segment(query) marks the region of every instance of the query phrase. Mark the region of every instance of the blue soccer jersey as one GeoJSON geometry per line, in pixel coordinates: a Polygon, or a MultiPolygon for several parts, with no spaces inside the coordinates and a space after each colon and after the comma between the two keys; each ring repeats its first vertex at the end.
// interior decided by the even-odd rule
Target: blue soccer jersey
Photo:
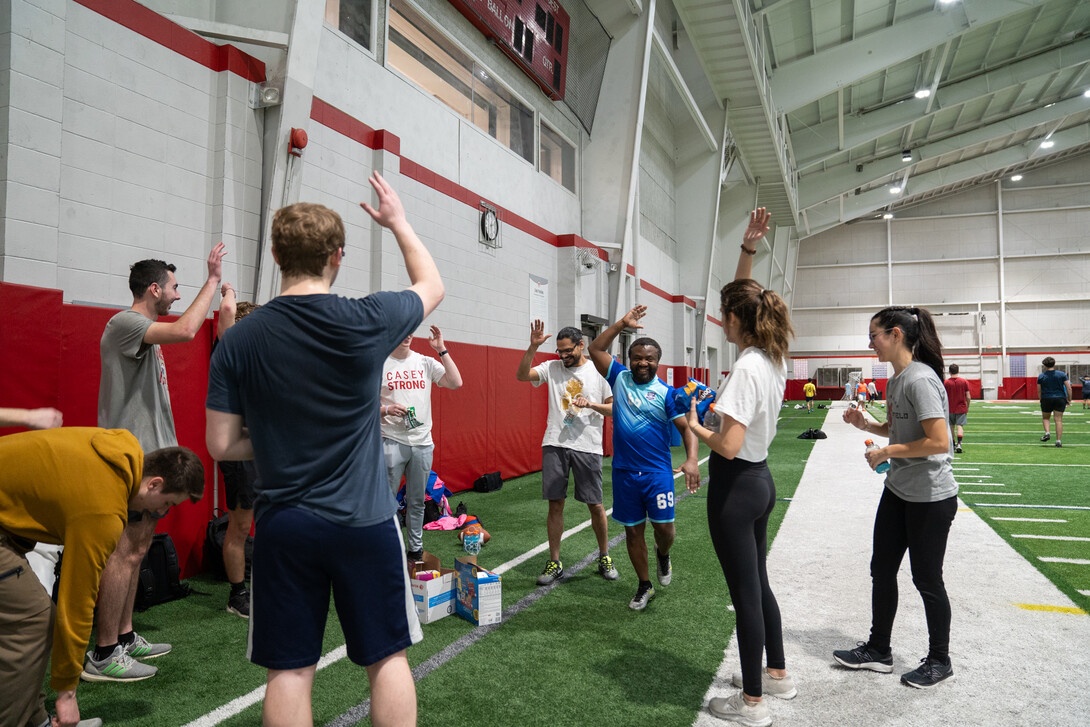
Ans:
{"type": "Polygon", "coordinates": [[[613,390],[613,468],[642,472],[672,472],[673,468],[670,449],[671,429],[676,427],[673,420],[688,413],[675,402],[675,389],[656,378],[645,384],[636,384],[629,370],[614,360],[606,378],[613,390]]]}

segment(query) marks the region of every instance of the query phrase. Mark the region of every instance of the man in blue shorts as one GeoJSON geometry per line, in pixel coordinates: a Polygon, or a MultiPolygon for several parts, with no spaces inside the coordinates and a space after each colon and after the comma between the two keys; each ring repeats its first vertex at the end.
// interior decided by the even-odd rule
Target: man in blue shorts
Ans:
{"type": "Polygon", "coordinates": [[[1050,416],[1055,419],[1056,429],[1056,447],[1062,447],[1063,417],[1066,408],[1072,398],[1072,389],[1066,373],[1055,369],[1055,360],[1051,355],[1042,360],[1042,371],[1037,380],[1043,422],[1044,434],[1041,438],[1041,442],[1047,442],[1050,438],[1050,416]]]}
{"type": "Polygon", "coordinates": [[[660,585],[669,585],[672,575],[669,551],[675,539],[674,512],[674,472],[670,449],[671,421],[681,433],[688,457],[680,468],[691,493],[699,487],[700,479],[697,460],[698,442],[686,424],[687,409],[675,403],[675,391],[656,377],[662,348],[652,338],[639,338],[631,344],[628,353],[631,370],[616,362],[608,351],[612,343],[625,328],[640,329],[639,320],[646,314],[646,306],[638,305],[594,339],[589,348],[593,363],[613,389],[613,518],[625,527],[628,554],[639,581],[638,590],[628,606],[634,610],[643,610],[655,593],[649,574],[648,551],[645,536],[645,522],[651,520],[656,546],[657,575],[660,585]]]}
{"type": "Polygon", "coordinates": [[[423,638],[409,585],[395,499],[388,486],[380,442],[379,389],[384,360],[440,303],[444,288],[434,261],[408,223],[398,195],[376,171],[369,180],[379,199],[378,209],[362,205],[378,224],[392,231],[405,261],[411,287],[399,292],[377,292],[358,300],[329,293],[344,260],[345,231],[340,216],[319,204],[295,203],[276,212],[272,224],[272,255],[281,269],[282,294],[238,322],[220,343],[212,357],[207,404],[208,450],[217,461],[256,459],[260,473],[255,510],[257,529],[253,556],[249,659],[269,670],[263,715],[264,725],[311,724],[311,691],[322,642],[332,588],[349,659],[365,667],[371,685],[371,718],[374,725],[415,725],[417,713],[415,687],[406,656],[407,647],[423,638]]]}

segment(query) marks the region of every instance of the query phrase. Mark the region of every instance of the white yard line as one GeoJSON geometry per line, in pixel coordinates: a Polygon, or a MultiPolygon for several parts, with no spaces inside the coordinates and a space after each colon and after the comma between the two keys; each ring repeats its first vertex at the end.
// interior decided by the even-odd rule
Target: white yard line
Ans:
{"type": "Polygon", "coordinates": [[[1037,539],[1046,540],[1064,541],[1075,542],[1090,542],[1090,537],[1065,536],[1026,534],[1011,534],[1011,538],[1037,539]]]}
{"type": "Polygon", "coordinates": [[[1065,519],[1037,518],[1000,517],[991,517],[992,520],[1005,521],[1028,522],[1041,522],[1064,523],[1069,522],[1065,519]]]}

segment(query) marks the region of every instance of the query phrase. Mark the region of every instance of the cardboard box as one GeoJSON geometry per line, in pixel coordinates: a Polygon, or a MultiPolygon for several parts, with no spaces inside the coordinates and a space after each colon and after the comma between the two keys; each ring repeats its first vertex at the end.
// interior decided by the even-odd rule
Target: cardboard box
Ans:
{"type": "Polygon", "coordinates": [[[456,557],[455,570],[456,612],[475,625],[484,625],[500,623],[502,616],[502,584],[500,576],[477,565],[475,556],[456,557]]]}
{"type": "Polygon", "coordinates": [[[447,568],[441,568],[439,559],[430,553],[424,552],[422,560],[424,564],[419,570],[437,570],[441,573],[440,577],[429,580],[421,580],[411,577],[410,584],[420,624],[426,624],[436,621],[454,612],[454,570],[447,568]]]}

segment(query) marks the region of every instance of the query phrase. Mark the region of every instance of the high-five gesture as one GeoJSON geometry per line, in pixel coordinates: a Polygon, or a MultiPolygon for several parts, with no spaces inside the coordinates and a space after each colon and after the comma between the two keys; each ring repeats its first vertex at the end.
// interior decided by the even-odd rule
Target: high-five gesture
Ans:
{"type": "Polygon", "coordinates": [[[222,261],[227,252],[225,244],[221,242],[214,246],[211,250],[207,260],[208,279],[218,282],[222,277],[222,261]]]}
{"type": "Polygon", "coordinates": [[[629,328],[640,329],[644,327],[638,322],[646,315],[647,305],[637,305],[626,313],[622,320],[625,326],[629,328]]]}
{"type": "Polygon", "coordinates": [[[752,277],[752,262],[757,250],[757,245],[765,236],[770,229],[771,215],[763,206],[751,212],[750,221],[744,232],[738,264],[736,271],[735,280],[748,279],[752,277]]]}
{"type": "Polygon", "coordinates": [[[430,334],[428,338],[429,345],[437,352],[446,350],[446,346],[440,328],[434,325],[430,325],[430,334]]]}
{"type": "Polygon", "coordinates": [[[540,319],[536,319],[531,326],[530,341],[530,345],[535,348],[541,347],[552,335],[544,333],[544,324],[540,319]]]}
{"type": "Polygon", "coordinates": [[[389,184],[378,172],[374,171],[370,177],[369,181],[379,200],[379,206],[377,210],[366,202],[360,202],[361,207],[377,222],[384,227],[393,230],[397,226],[406,222],[405,211],[398,195],[389,184]]]}

